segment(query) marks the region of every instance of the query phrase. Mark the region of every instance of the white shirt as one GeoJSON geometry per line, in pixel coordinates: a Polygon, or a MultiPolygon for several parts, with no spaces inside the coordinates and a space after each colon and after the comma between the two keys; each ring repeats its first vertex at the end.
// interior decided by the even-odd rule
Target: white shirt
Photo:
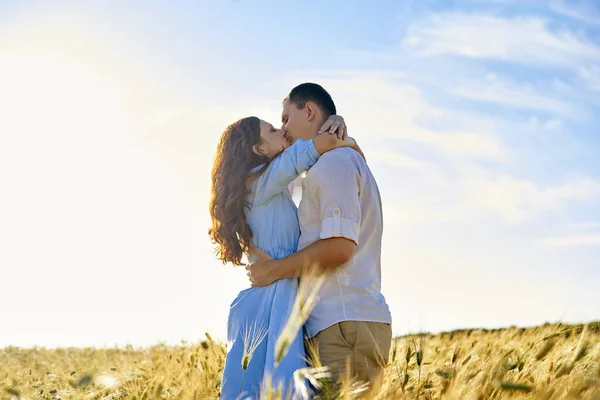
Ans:
{"type": "Polygon", "coordinates": [[[383,227],[382,208],[379,191],[375,180],[364,159],[355,151],[349,148],[339,148],[323,154],[314,166],[309,169],[303,182],[302,200],[299,205],[298,213],[301,230],[298,249],[300,250],[321,239],[336,237],[343,237],[355,242],[357,247],[352,259],[331,272],[326,278],[325,283],[319,292],[319,299],[306,323],[307,332],[310,337],[340,321],[366,321],[391,323],[391,315],[384,297],[381,293],[381,248],[383,227]]]}

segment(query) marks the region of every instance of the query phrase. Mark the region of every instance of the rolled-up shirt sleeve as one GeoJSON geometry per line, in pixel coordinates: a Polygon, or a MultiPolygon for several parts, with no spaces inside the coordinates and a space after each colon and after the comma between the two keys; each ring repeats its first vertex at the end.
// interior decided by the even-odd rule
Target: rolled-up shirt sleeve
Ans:
{"type": "Polygon", "coordinates": [[[336,237],[342,237],[354,241],[358,246],[358,240],[361,217],[361,210],[359,198],[361,187],[361,178],[357,166],[344,153],[330,152],[317,163],[313,169],[318,167],[318,170],[312,171],[310,184],[315,201],[319,202],[321,214],[321,224],[320,239],[326,239],[336,237]]]}

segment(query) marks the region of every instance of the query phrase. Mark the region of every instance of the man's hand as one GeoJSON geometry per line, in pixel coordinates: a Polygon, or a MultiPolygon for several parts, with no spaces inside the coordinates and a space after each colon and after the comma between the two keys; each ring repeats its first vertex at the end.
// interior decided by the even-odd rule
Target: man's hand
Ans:
{"type": "Polygon", "coordinates": [[[255,262],[246,266],[245,268],[252,287],[260,287],[269,285],[277,280],[273,275],[273,259],[269,254],[254,246],[250,246],[250,251],[258,256],[255,262]]]}

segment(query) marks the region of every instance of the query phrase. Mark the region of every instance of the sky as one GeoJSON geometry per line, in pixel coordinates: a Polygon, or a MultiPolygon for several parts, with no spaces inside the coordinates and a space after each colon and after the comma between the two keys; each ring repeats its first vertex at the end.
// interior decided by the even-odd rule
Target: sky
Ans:
{"type": "Polygon", "coordinates": [[[209,172],[218,137],[229,123],[252,114],[278,125],[282,98],[299,82],[318,82],[330,92],[350,131],[362,147],[380,188],[385,212],[382,256],[383,292],[391,308],[394,334],[476,327],[530,326],[554,321],[587,322],[600,317],[600,3],[584,0],[539,2],[526,0],[400,1],[308,1],[283,4],[275,1],[113,1],[91,2],[0,0],[0,346],[146,346],[158,343],[198,342],[206,332],[224,341],[229,304],[248,284],[244,270],[217,262],[208,235],[209,172]]]}

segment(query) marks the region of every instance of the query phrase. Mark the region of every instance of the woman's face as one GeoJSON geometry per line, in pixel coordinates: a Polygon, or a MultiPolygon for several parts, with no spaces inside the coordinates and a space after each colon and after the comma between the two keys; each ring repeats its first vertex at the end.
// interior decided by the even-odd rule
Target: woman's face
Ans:
{"type": "Polygon", "coordinates": [[[256,154],[264,156],[270,159],[275,157],[289,146],[291,141],[284,129],[277,129],[271,124],[260,119],[260,131],[261,143],[253,146],[253,150],[256,154]]]}

